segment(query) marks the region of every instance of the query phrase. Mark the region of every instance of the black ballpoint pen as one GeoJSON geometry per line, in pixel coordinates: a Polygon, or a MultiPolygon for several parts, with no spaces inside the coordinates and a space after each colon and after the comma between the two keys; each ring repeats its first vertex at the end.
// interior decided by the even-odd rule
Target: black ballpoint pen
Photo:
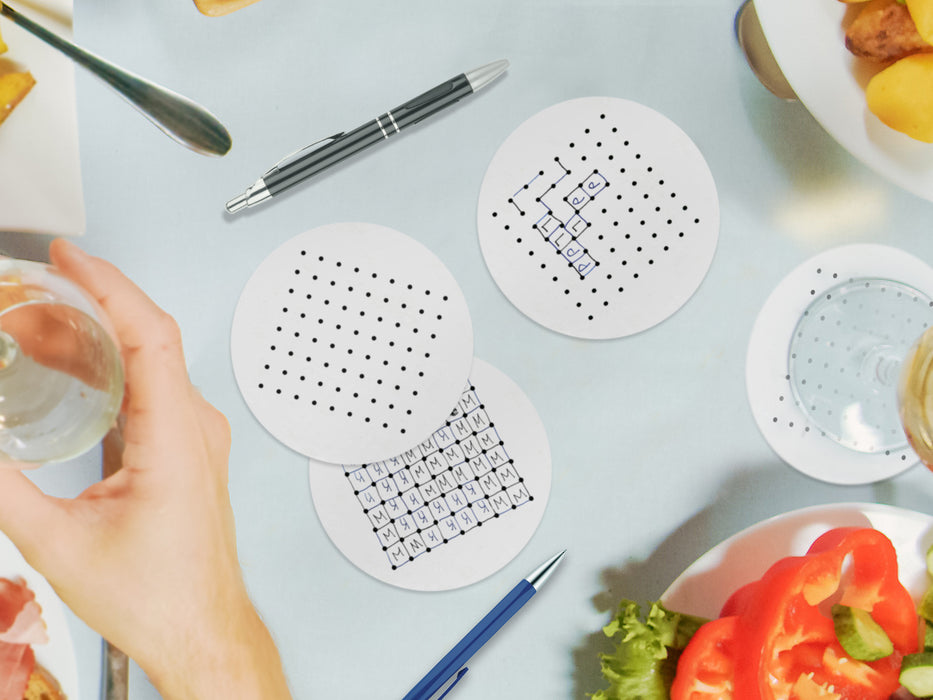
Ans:
{"type": "Polygon", "coordinates": [[[242,194],[227,202],[226,209],[230,214],[262,202],[319,173],[351,156],[452,105],[464,97],[477,91],[501,75],[508,67],[508,60],[499,60],[450,79],[400,106],[379,116],[354,130],[340,133],[312,144],[285,158],[270,169],[242,194]]]}

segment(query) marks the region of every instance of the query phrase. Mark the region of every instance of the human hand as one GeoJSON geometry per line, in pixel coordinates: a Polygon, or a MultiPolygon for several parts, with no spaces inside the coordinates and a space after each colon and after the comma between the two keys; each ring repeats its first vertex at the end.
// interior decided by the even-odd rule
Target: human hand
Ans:
{"type": "Polygon", "coordinates": [[[84,254],[70,243],[58,239],[50,249],[52,264],[96,298],[108,315],[121,346],[126,378],[122,438],[122,468],[70,500],[47,497],[20,471],[0,469],[0,527],[19,548],[27,562],[46,577],[63,601],[93,628],[136,661],[165,698],[290,698],[275,646],[250,601],[241,575],[227,481],[230,438],[227,420],[189,383],[178,324],[112,265],[84,254]]]}

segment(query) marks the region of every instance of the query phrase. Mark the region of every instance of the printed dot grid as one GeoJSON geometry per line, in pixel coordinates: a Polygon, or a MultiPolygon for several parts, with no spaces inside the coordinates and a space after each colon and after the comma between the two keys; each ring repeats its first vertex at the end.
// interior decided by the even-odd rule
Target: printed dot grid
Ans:
{"type": "Polygon", "coordinates": [[[265,259],[249,279],[237,305],[231,335],[231,353],[238,385],[252,412],[275,437],[296,451],[331,464],[362,464],[398,454],[438,426],[461,394],[472,363],[472,326],[468,308],[459,286],[441,262],[424,246],[392,229],[368,224],[343,223],[317,228],[288,240],[265,259]]]}
{"type": "MultiPolygon", "coordinates": [[[[423,368],[432,355],[431,346],[442,332],[442,307],[449,299],[446,294],[437,295],[441,305],[428,306],[431,289],[422,290],[392,277],[386,279],[393,296],[376,286],[379,275],[351,265],[346,266],[353,276],[345,277],[344,262],[316,256],[311,270],[297,265],[293,273],[296,279],[304,274],[305,286],[286,285],[287,292],[278,295],[287,303],[276,310],[270,309],[270,321],[276,341],[268,346],[256,388],[294,402],[306,401],[308,408],[339,412],[347,418],[372,423],[374,413],[385,414],[374,423],[384,429],[393,428],[404,435],[406,430],[404,419],[411,415],[423,383],[430,380],[423,368]],[[375,320],[377,331],[359,329],[368,316],[375,320]],[[394,426],[385,415],[395,416],[394,426]],[[405,311],[410,320],[402,321],[405,311]],[[314,397],[325,396],[323,403],[314,397]]],[[[371,321],[364,326],[370,329],[374,327],[371,321]]],[[[300,250],[301,259],[308,251],[300,250]]]]}
{"type": "Polygon", "coordinates": [[[664,257],[695,228],[705,224],[678,192],[672,188],[634,141],[624,137],[617,126],[606,124],[607,114],[599,114],[592,128],[583,127],[577,137],[567,143],[565,153],[556,155],[490,214],[541,272],[550,276],[554,293],[568,298],[589,323],[597,321],[602,313],[612,313],[613,298],[635,288],[639,280],[664,263],[664,257]]]}
{"type": "Polygon", "coordinates": [[[385,553],[391,568],[395,570],[461,536],[534,500],[507,451],[474,387],[469,384],[445,424],[419,445],[389,460],[361,465],[344,465],[345,476],[371,525],[377,543],[385,553]]]}

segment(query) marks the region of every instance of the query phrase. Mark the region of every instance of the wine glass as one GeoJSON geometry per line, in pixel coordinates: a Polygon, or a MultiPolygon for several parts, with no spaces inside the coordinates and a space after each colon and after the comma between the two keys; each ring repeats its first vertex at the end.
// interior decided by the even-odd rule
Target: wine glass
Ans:
{"type": "Polygon", "coordinates": [[[891,453],[911,445],[925,463],[933,469],[933,363],[933,299],[916,288],[893,280],[880,278],[857,278],[844,281],[821,293],[813,292],[814,298],[797,323],[788,349],[788,376],[796,405],[823,435],[850,449],[864,453],[891,453]]]}
{"type": "Polygon", "coordinates": [[[898,389],[900,416],[908,441],[921,460],[929,469],[933,470],[933,328],[923,333],[903,360],[898,389]]]}
{"type": "Polygon", "coordinates": [[[47,264],[0,257],[0,456],[19,464],[62,461],[76,457],[95,446],[113,425],[121,405],[123,393],[123,371],[118,347],[104,326],[108,322],[98,304],[83,290],[47,264]]]}

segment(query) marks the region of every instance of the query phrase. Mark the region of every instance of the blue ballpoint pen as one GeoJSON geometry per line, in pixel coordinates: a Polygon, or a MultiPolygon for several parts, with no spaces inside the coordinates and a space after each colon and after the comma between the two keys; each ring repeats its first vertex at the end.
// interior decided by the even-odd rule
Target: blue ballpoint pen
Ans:
{"type": "Polygon", "coordinates": [[[446,655],[442,658],[416,686],[404,696],[404,700],[428,700],[432,698],[442,699],[462,677],[466,671],[465,664],[537,591],[550,576],[566,552],[566,549],[547,561],[521,581],[446,655]],[[443,688],[443,694],[437,695],[443,688]]]}

